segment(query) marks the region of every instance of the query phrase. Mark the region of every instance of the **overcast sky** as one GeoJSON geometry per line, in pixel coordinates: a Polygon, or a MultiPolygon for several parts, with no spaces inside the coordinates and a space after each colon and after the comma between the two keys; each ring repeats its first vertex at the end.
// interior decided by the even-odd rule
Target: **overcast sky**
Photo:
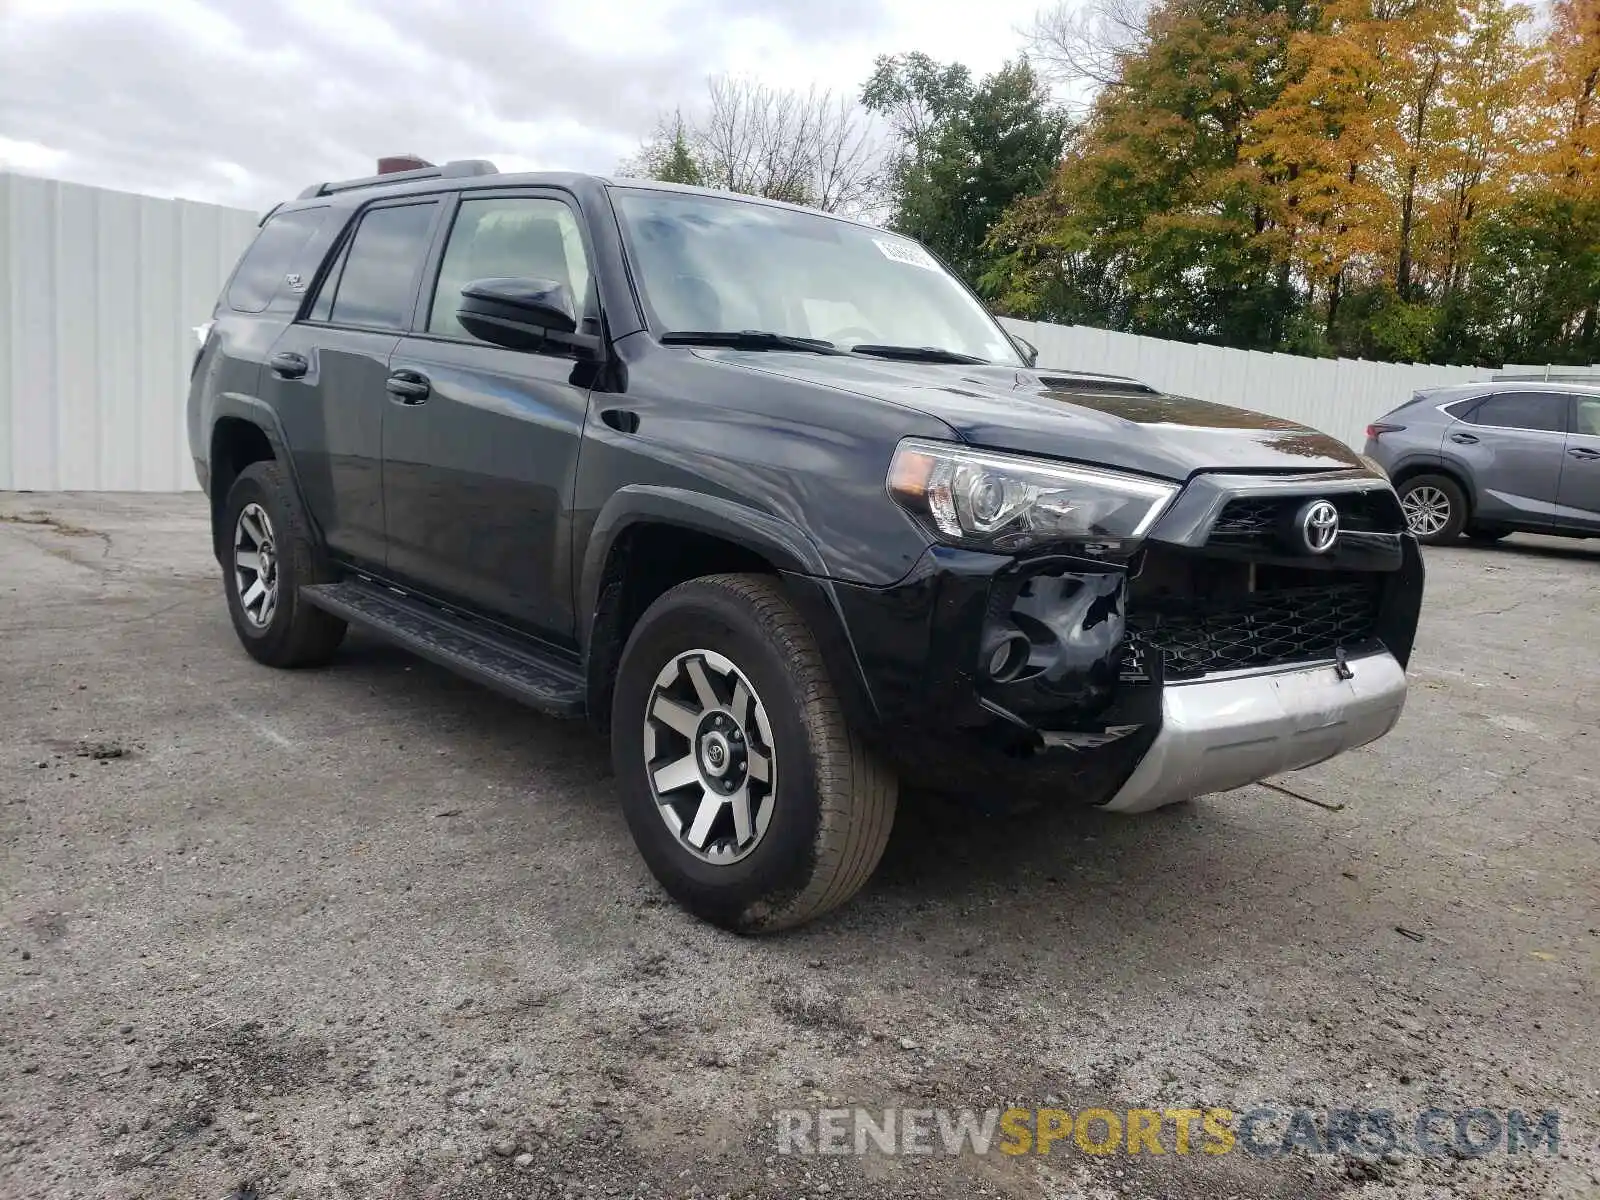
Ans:
{"type": "Polygon", "coordinates": [[[1018,52],[1023,27],[1043,0],[590,0],[0,0],[0,169],[262,209],[316,180],[366,174],[379,154],[413,152],[432,159],[487,157],[506,169],[562,168],[608,172],[635,150],[662,111],[696,103],[710,74],[741,73],[774,85],[857,91],[877,53],[919,50],[987,73],[1018,52]]]}

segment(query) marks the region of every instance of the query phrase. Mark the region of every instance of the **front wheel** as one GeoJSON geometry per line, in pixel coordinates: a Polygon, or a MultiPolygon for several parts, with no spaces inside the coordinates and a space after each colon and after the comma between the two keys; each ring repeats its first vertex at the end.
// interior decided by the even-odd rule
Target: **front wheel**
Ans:
{"type": "Polygon", "coordinates": [[[1461,533],[1466,521],[1466,499],[1460,487],[1447,476],[1429,474],[1416,476],[1405,481],[1398,490],[1401,506],[1409,531],[1423,544],[1442,544],[1454,541],[1461,533]]]}
{"type": "Polygon", "coordinates": [[[611,727],[612,751],[625,815],[639,850],[661,885],[690,912],[721,927],[743,932],[769,932],[800,925],[847,901],[866,882],[882,855],[894,820],[898,781],[848,724],[812,632],[773,579],[752,575],[718,575],[681,584],[660,597],[642,616],[623,651],[615,687],[611,727]]]}

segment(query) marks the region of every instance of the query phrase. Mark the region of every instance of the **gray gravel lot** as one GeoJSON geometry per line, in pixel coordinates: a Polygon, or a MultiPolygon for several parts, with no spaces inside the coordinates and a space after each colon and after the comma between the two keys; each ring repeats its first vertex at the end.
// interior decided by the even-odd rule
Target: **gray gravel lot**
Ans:
{"type": "Polygon", "coordinates": [[[1518,537],[1496,547],[1431,550],[1428,600],[1403,724],[1380,745],[1281,781],[1307,800],[1255,787],[1137,819],[1052,809],[1021,813],[909,795],[880,875],[847,911],[789,937],[744,941],[695,923],[663,899],[635,853],[613,798],[604,745],[581,728],[550,721],[371,640],[353,637],[330,670],[277,674],[247,659],[229,628],[198,497],[3,495],[0,504],[0,1195],[11,1197],[993,1196],[1056,1197],[1594,1196],[1600,1193],[1600,873],[1600,545],[1518,537]],[[774,1111],[827,1104],[999,1107],[1010,1101],[1083,1107],[1513,1108],[1562,1110],[1562,1152],[1361,1162],[1341,1157],[1089,1156],[1062,1142],[1050,1156],[778,1157],[774,1111]]]}

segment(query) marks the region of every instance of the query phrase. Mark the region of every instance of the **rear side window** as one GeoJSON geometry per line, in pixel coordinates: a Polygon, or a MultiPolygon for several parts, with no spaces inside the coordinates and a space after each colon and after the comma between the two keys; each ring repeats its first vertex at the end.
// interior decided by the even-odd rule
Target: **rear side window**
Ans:
{"type": "Polygon", "coordinates": [[[242,258],[228,287],[227,304],[235,311],[253,313],[263,312],[286,281],[299,269],[305,248],[327,218],[328,208],[321,207],[293,211],[275,215],[268,220],[242,258]]]}
{"type": "Polygon", "coordinates": [[[1492,395],[1463,418],[1472,424],[1514,429],[1561,432],[1566,430],[1567,397],[1557,393],[1518,392],[1492,395]]]}
{"type": "MultiPolygon", "coordinates": [[[[373,209],[363,216],[337,270],[330,273],[323,290],[334,289],[328,318],[332,323],[383,329],[403,329],[408,323],[415,296],[416,280],[426,254],[437,202],[373,209]]],[[[320,295],[313,312],[324,306],[320,295]]]]}

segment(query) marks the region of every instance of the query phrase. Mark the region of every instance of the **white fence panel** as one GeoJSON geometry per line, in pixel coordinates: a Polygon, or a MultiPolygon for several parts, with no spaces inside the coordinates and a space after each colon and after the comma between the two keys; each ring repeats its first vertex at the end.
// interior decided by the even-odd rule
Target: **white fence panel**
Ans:
{"type": "Polygon", "coordinates": [[[254,233],[258,214],[216,206],[152,198],[0,172],[0,489],[172,491],[196,487],[183,424],[193,343],[192,327],[208,317],[224,279],[254,233]]]}

